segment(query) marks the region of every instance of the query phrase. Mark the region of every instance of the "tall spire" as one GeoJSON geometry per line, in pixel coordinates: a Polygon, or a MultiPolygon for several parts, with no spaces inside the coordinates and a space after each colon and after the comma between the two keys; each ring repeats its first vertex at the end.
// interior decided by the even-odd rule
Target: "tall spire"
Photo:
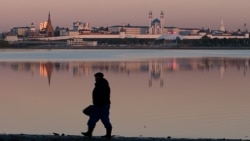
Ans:
{"type": "Polygon", "coordinates": [[[48,22],[50,22],[51,24],[50,12],[49,10],[48,18],[48,22]]]}
{"type": "Polygon", "coordinates": [[[161,34],[165,33],[164,32],[164,28],[165,22],[163,21],[165,21],[164,17],[164,13],[165,12],[161,11],[160,15],[161,29],[161,34]]]}
{"type": "Polygon", "coordinates": [[[149,11],[149,28],[151,26],[153,17],[152,11],[149,11]]]}
{"type": "Polygon", "coordinates": [[[223,20],[221,20],[220,26],[219,30],[225,32],[225,29],[223,20]]]}
{"type": "Polygon", "coordinates": [[[152,34],[152,22],[153,16],[152,11],[149,11],[149,18],[148,31],[149,34],[152,34]]]}
{"type": "Polygon", "coordinates": [[[164,12],[162,10],[160,16],[161,14],[161,18],[164,18],[164,12]]]}
{"type": "Polygon", "coordinates": [[[46,37],[53,37],[54,35],[54,31],[51,20],[50,12],[49,11],[48,18],[46,29],[46,37]]]}

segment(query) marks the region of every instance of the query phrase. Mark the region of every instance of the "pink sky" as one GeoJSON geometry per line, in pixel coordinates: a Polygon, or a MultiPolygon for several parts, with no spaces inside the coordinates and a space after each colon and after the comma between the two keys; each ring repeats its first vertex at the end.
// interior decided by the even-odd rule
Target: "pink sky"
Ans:
{"type": "Polygon", "coordinates": [[[129,23],[132,25],[148,25],[148,12],[152,10],[154,18],[158,18],[162,10],[165,14],[165,26],[171,26],[191,28],[195,27],[202,28],[218,29],[221,19],[223,19],[227,30],[243,29],[245,23],[250,26],[250,17],[248,16],[250,12],[249,6],[250,2],[249,0],[72,0],[74,1],[66,0],[24,0],[20,1],[14,0],[1,0],[0,19],[0,32],[9,31],[12,27],[21,26],[29,26],[32,21],[38,29],[40,22],[47,20],[49,10],[51,13],[52,22],[53,26],[68,27],[72,27],[72,22],[77,20],[89,23],[94,26],[107,26],[124,24],[129,23]]]}

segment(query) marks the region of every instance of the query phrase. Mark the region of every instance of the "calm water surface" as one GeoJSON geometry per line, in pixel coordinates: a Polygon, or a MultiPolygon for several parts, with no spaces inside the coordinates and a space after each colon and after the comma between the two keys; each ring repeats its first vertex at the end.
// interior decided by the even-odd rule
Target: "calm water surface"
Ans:
{"type": "MultiPolygon", "coordinates": [[[[93,74],[98,71],[102,71],[110,82],[111,88],[111,120],[114,127],[113,134],[123,136],[165,137],[170,136],[179,138],[183,137],[200,138],[225,138],[250,139],[250,51],[202,51],[196,50],[192,51],[178,50],[180,51],[170,50],[38,50],[34,51],[24,50],[2,50],[0,53],[0,77],[1,91],[0,108],[1,112],[0,127],[0,133],[50,134],[54,132],[68,134],[78,135],[87,129],[86,123],[88,118],[81,113],[82,109],[91,103],[91,92],[94,86],[94,81],[93,74]]],[[[103,125],[99,121],[93,135],[101,135],[105,133],[103,125]]]]}

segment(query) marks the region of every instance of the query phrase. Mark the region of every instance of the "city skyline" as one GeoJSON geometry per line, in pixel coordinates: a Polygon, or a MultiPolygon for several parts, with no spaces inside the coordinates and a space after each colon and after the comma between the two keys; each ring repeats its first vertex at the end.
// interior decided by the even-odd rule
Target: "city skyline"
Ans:
{"type": "Polygon", "coordinates": [[[148,17],[148,12],[153,11],[153,18],[159,18],[161,10],[165,13],[165,26],[171,26],[187,28],[202,28],[219,29],[221,20],[223,20],[225,25],[226,30],[230,30],[243,29],[245,24],[247,29],[250,22],[248,15],[250,11],[248,8],[250,1],[246,0],[231,0],[229,3],[228,0],[209,0],[204,1],[196,0],[177,0],[173,1],[169,0],[126,0],[128,1],[110,0],[101,1],[95,0],[86,0],[64,1],[52,2],[48,0],[38,1],[35,2],[31,0],[23,0],[22,3],[15,4],[14,0],[3,1],[4,5],[0,10],[0,15],[1,19],[0,24],[0,33],[9,31],[11,28],[19,26],[29,26],[32,22],[38,30],[39,26],[39,23],[47,20],[48,13],[50,12],[53,26],[68,27],[72,27],[73,21],[81,21],[90,23],[94,27],[118,25],[127,24],[139,26],[147,26],[149,22],[148,17]]]}

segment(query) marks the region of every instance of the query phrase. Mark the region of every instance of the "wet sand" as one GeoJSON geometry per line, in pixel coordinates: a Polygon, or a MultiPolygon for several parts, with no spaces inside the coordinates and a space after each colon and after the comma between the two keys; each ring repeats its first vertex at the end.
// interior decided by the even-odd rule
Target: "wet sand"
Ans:
{"type": "Polygon", "coordinates": [[[90,138],[82,136],[72,135],[61,135],[57,134],[53,135],[36,135],[18,134],[0,134],[0,141],[103,141],[107,140],[122,141],[242,141],[242,139],[224,139],[226,138],[218,139],[197,139],[179,138],[174,138],[168,137],[164,138],[150,137],[127,137],[115,136],[111,139],[107,139],[99,137],[94,137],[90,138]]]}

